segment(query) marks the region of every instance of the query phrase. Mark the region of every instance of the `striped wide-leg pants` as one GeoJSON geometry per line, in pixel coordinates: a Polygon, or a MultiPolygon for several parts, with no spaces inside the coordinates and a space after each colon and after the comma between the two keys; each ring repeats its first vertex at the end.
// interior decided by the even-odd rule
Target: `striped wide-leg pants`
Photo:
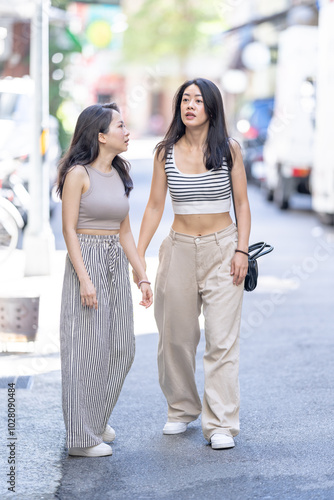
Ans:
{"type": "Polygon", "coordinates": [[[118,235],[88,235],[78,234],[84,264],[96,289],[98,304],[97,310],[81,306],[79,279],[67,254],[66,261],[62,297],[60,325],[60,340],[62,383],[62,402],[64,419],[67,435],[66,444],[68,448],[96,446],[102,442],[102,436],[119,395],[126,376],[133,362],[135,350],[135,341],[133,325],[133,311],[127,258],[120,244],[118,235]]]}

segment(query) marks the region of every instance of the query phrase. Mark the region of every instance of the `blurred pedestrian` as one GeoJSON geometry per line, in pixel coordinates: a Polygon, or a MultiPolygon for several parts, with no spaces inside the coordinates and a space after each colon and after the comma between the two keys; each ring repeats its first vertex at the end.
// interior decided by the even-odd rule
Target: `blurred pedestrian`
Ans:
{"type": "Polygon", "coordinates": [[[62,200],[63,233],[68,253],[66,259],[61,308],[60,333],[63,410],[69,455],[92,457],[111,455],[113,450],[106,442],[114,441],[115,431],[107,424],[134,358],[135,342],[133,327],[133,313],[128,264],[129,261],[140,278],[138,285],[142,293],[141,305],[148,307],[152,304],[152,291],[133,239],[128,215],[129,205],[128,196],[133,186],[129,173],[129,164],[119,154],[128,149],[129,135],[117,105],[112,103],[103,105],[96,104],[88,107],[79,115],[70,147],[60,163],[58,182],[58,192],[62,200]]]}
{"type": "Polygon", "coordinates": [[[145,265],[145,252],[161,220],[168,187],[175,215],[169,235],[161,244],[155,291],[155,316],[159,332],[158,359],[159,381],[168,404],[167,422],[163,429],[163,434],[178,434],[186,431],[188,423],[197,419],[202,411],[202,427],[204,436],[214,449],[231,448],[239,431],[239,336],[244,280],[248,266],[248,245],[250,230],[250,213],[245,172],[240,148],[237,142],[228,137],[221,94],[213,82],[200,78],[183,83],[174,97],[174,114],[166,135],[156,148],[150,197],[143,217],[138,244],[138,251],[145,265]],[[199,397],[195,381],[195,354],[200,339],[199,316],[203,306],[206,346],[204,357],[205,382],[203,404],[199,397]],[[238,230],[230,217],[231,193],[229,171],[231,172],[238,225],[238,230]]]}

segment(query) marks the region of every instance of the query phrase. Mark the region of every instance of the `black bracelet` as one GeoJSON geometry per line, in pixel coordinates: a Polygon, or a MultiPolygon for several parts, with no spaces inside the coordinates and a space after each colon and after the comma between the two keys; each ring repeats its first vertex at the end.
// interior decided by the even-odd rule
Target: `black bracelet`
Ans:
{"type": "Polygon", "coordinates": [[[249,256],[249,253],[243,251],[238,249],[236,249],[235,252],[238,252],[243,254],[249,256]]]}

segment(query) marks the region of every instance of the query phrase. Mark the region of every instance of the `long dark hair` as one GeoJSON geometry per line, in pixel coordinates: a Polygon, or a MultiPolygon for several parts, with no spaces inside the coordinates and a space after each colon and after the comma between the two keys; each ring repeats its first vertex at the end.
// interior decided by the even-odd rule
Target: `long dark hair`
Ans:
{"type": "Polygon", "coordinates": [[[209,170],[221,168],[224,157],[227,162],[228,167],[232,168],[233,162],[226,125],[222,96],[217,86],[209,80],[201,78],[185,81],[180,87],[175,94],[173,101],[173,118],[164,138],[156,147],[157,154],[162,159],[166,160],[169,149],[185,134],[185,126],[182,121],[180,107],[183,95],[186,89],[193,84],[198,86],[201,92],[203,99],[205,111],[209,118],[209,128],[204,151],[204,156],[206,167],[209,170]]]}
{"type": "MultiPolygon", "coordinates": [[[[108,104],[98,104],[92,105],[83,110],[78,118],[73,136],[70,146],[68,150],[60,161],[58,173],[57,193],[62,199],[63,188],[66,176],[70,169],[75,165],[89,165],[97,159],[99,152],[99,148],[98,133],[107,133],[113,116],[113,111],[121,112],[115,103],[108,104]]],[[[133,182],[129,174],[130,164],[123,158],[118,155],[116,155],[112,162],[112,166],[117,170],[124,185],[126,195],[128,196],[133,187],[133,182]]]]}

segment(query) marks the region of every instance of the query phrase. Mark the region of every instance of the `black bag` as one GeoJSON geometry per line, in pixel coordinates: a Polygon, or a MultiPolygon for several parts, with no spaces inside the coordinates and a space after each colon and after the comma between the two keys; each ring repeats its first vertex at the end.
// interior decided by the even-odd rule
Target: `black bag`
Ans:
{"type": "Polygon", "coordinates": [[[247,274],[244,281],[244,289],[247,291],[252,291],[257,287],[258,271],[257,258],[271,252],[274,248],[272,246],[264,242],[261,242],[250,245],[248,249],[248,269],[247,274]]]}
{"type": "MultiPolygon", "coordinates": [[[[249,246],[248,251],[248,269],[247,274],[244,281],[244,289],[247,291],[252,291],[257,287],[258,271],[257,258],[273,251],[274,247],[264,242],[259,242],[249,246]]],[[[235,208],[233,193],[233,187],[232,183],[231,172],[229,168],[229,175],[233,205],[236,221],[237,226],[237,218],[235,208]]]]}

